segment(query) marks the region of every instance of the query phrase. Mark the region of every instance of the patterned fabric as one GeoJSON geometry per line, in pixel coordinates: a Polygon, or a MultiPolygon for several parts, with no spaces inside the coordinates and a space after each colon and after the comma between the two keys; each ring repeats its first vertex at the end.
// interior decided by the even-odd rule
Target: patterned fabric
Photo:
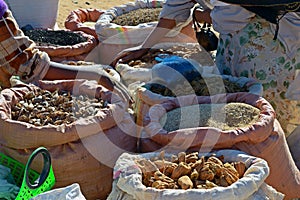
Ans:
{"type": "Polygon", "coordinates": [[[16,75],[20,76],[21,80],[28,82],[32,82],[43,78],[47,72],[50,64],[50,60],[47,54],[38,50],[34,48],[36,44],[23,34],[12,15],[10,11],[7,11],[0,19],[0,67],[10,75],[16,75]]]}
{"type": "Polygon", "coordinates": [[[254,17],[241,31],[236,32],[236,34],[221,34],[220,39],[219,46],[217,51],[216,60],[217,65],[221,73],[228,74],[235,76],[243,76],[256,79],[263,84],[264,94],[263,96],[273,105],[277,114],[277,118],[280,122],[287,135],[293,131],[295,127],[300,124],[300,111],[299,102],[286,99],[285,94],[290,84],[295,79],[295,70],[300,69],[300,46],[298,46],[298,51],[294,52],[293,57],[287,57],[285,45],[278,40],[273,40],[273,34],[271,30],[270,23],[258,17],[254,17]]]}

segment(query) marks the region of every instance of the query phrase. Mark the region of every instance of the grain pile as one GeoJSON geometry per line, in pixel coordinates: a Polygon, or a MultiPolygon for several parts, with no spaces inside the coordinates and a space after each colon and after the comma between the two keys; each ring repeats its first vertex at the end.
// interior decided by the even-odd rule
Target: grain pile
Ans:
{"type": "Polygon", "coordinates": [[[121,26],[136,26],[143,23],[146,23],[158,21],[158,17],[162,9],[163,8],[141,8],[139,9],[133,10],[129,12],[116,17],[112,22],[121,26]]]}
{"type": "Polygon", "coordinates": [[[146,159],[142,159],[136,160],[137,165],[139,166],[142,172],[142,181],[145,186],[149,187],[153,187],[157,189],[207,189],[215,187],[226,187],[232,184],[242,178],[246,169],[245,162],[224,162],[224,156],[217,157],[213,155],[207,157],[201,156],[199,159],[198,152],[194,152],[187,154],[185,152],[181,152],[169,159],[164,158],[164,151],[158,158],[154,158],[150,160],[146,159]]]}
{"type": "Polygon", "coordinates": [[[249,126],[253,124],[258,120],[259,116],[260,110],[250,105],[243,103],[229,103],[227,104],[202,104],[183,107],[172,110],[168,112],[160,119],[160,123],[166,131],[170,132],[175,130],[187,128],[204,127],[213,127],[218,128],[222,130],[231,130],[236,128],[240,128],[249,126]]]}

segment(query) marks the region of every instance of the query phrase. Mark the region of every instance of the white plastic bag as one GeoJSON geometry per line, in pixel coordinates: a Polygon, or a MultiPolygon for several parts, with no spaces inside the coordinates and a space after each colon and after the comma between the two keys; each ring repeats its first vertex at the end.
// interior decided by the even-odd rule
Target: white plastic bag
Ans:
{"type": "Polygon", "coordinates": [[[136,26],[121,26],[111,22],[116,18],[116,17],[129,12],[135,10],[143,8],[161,8],[164,1],[160,0],[137,0],[137,1],[114,7],[108,10],[100,16],[95,25],[95,29],[98,36],[100,42],[110,43],[115,44],[126,44],[130,41],[131,44],[137,44],[145,40],[146,37],[155,26],[156,26],[157,22],[142,23],[136,26]],[[124,32],[131,32],[129,34],[124,32]]]}
{"type": "Polygon", "coordinates": [[[5,0],[9,7],[9,8],[12,12],[12,13],[19,25],[21,27],[25,26],[29,24],[34,28],[48,28],[53,29],[55,28],[58,11],[59,0],[46,0],[48,1],[40,0],[32,0],[24,2],[23,0],[5,0]]]}
{"type": "Polygon", "coordinates": [[[75,183],[74,184],[67,186],[67,187],[55,189],[41,194],[31,199],[34,200],[86,200],[86,199],[81,192],[79,184],[75,183]]]}
{"type": "MultiPolygon", "coordinates": [[[[142,184],[142,178],[141,171],[135,162],[136,159],[143,158],[149,159],[160,155],[157,153],[148,153],[136,155],[131,155],[127,153],[122,154],[117,161],[114,170],[114,177],[113,188],[107,200],[165,200],[169,199],[172,200],[190,200],[199,199],[200,196],[202,200],[215,199],[229,200],[236,199],[243,200],[266,199],[276,200],[283,199],[284,195],[279,193],[270,186],[266,185],[264,181],[267,177],[269,173],[269,168],[266,161],[262,159],[248,155],[244,152],[233,150],[222,150],[214,152],[218,156],[223,155],[226,162],[241,161],[245,162],[247,170],[242,178],[228,187],[217,187],[210,189],[203,190],[201,189],[190,189],[186,190],[174,189],[158,189],[147,187],[142,184]]],[[[165,156],[170,156],[170,154],[166,154],[165,156]]],[[[200,156],[205,154],[199,154],[200,156]]]]}

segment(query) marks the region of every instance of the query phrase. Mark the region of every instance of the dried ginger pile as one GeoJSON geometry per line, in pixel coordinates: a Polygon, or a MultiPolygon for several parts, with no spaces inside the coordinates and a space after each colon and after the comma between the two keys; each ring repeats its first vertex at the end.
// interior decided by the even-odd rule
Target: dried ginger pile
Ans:
{"type": "Polygon", "coordinates": [[[244,162],[233,162],[231,163],[223,161],[223,156],[219,157],[212,155],[208,157],[198,157],[198,152],[195,152],[187,154],[184,152],[180,152],[177,156],[173,155],[171,159],[167,160],[164,156],[164,152],[162,152],[160,156],[151,160],[143,159],[136,160],[137,165],[139,166],[142,172],[142,181],[145,186],[149,187],[153,187],[157,189],[206,189],[222,186],[222,187],[226,187],[239,180],[239,178],[243,177],[246,167],[244,162]]]}
{"type": "Polygon", "coordinates": [[[24,95],[23,99],[16,103],[16,105],[12,106],[12,119],[15,120],[25,122],[32,124],[36,126],[42,126],[50,124],[54,125],[69,124],[75,121],[80,118],[85,118],[96,115],[98,111],[108,106],[108,102],[100,98],[92,98],[86,95],[72,96],[70,92],[66,91],[57,91],[51,92],[47,90],[39,89],[35,91],[31,91],[24,95]]]}

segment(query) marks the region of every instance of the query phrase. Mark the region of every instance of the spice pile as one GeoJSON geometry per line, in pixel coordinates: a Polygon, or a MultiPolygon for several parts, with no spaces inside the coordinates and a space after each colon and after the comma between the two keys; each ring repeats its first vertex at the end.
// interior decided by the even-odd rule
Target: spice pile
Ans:
{"type": "Polygon", "coordinates": [[[88,41],[87,40],[87,38],[86,38],[80,34],[75,32],[62,30],[54,30],[38,29],[34,29],[32,30],[24,30],[24,34],[40,46],[45,45],[55,45],[62,46],[73,45],[88,41]]]}
{"type": "Polygon", "coordinates": [[[109,103],[101,99],[95,98],[91,98],[85,95],[73,96],[69,92],[65,91],[57,91],[52,92],[45,90],[40,89],[35,92],[30,92],[25,95],[23,99],[19,101],[16,105],[12,107],[12,119],[15,120],[25,122],[32,124],[36,126],[42,126],[50,124],[54,125],[69,124],[75,121],[80,118],[86,118],[90,116],[94,116],[102,109],[107,107],[108,104],[109,103]]]}
{"type": "Polygon", "coordinates": [[[213,155],[206,157],[202,156],[199,159],[198,152],[189,153],[181,152],[169,159],[164,158],[164,152],[162,152],[159,158],[154,158],[150,160],[144,159],[135,160],[142,172],[142,181],[145,186],[160,189],[207,189],[215,187],[226,187],[232,184],[242,178],[246,170],[246,166],[244,162],[224,162],[223,156],[219,157],[213,155]]]}
{"type": "Polygon", "coordinates": [[[174,97],[179,96],[194,94],[198,96],[208,96],[218,94],[230,93],[241,92],[248,92],[248,90],[246,86],[241,86],[238,84],[229,80],[225,79],[223,79],[220,77],[214,76],[216,77],[195,77],[191,82],[185,81],[184,81],[180,84],[175,84],[177,85],[173,88],[167,88],[166,86],[156,83],[148,83],[143,86],[151,91],[151,92],[159,94],[165,96],[170,96],[174,97]]]}
{"type": "MultiPolygon", "coordinates": [[[[139,68],[150,68],[159,62],[154,59],[157,57],[169,55],[175,55],[188,59],[193,59],[197,60],[199,56],[200,52],[200,51],[197,47],[193,46],[185,45],[177,45],[175,44],[170,47],[164,49],[160,48],[156,49],[154,48],[149,50],[147,54],[143,55],[140,59],[134,60],[130,60],[129,62],[125,63],[132,67],[139,68]]],[[[206,62],[209,63],[209,61],[206,62]]]]}
{"type": "Polygon", "coordinates": [[[139,9],[133,10],[129,12],[116,17],[112,22],[113,23],[123,26],[136,26],[143,23],[146,23],[158,21],[158,17],[162,8],[141,8],[139,9]]]}
{"type": "Polygon", "coordinates": [[[236,103],[220,104],[202,104],[183,107],[177,108],[168,112],[160,119],[160,123],[166,131],[171,132],[179,129],[201,127],[213,127],[218,128],[222,130],[229,130],[246,127],[251,125],[255,123],[259,118],[260,110],[257,108],[248,104],[235,102],[236,103]],[[189,116],[193,116],[192,118],[189,116]]]}

